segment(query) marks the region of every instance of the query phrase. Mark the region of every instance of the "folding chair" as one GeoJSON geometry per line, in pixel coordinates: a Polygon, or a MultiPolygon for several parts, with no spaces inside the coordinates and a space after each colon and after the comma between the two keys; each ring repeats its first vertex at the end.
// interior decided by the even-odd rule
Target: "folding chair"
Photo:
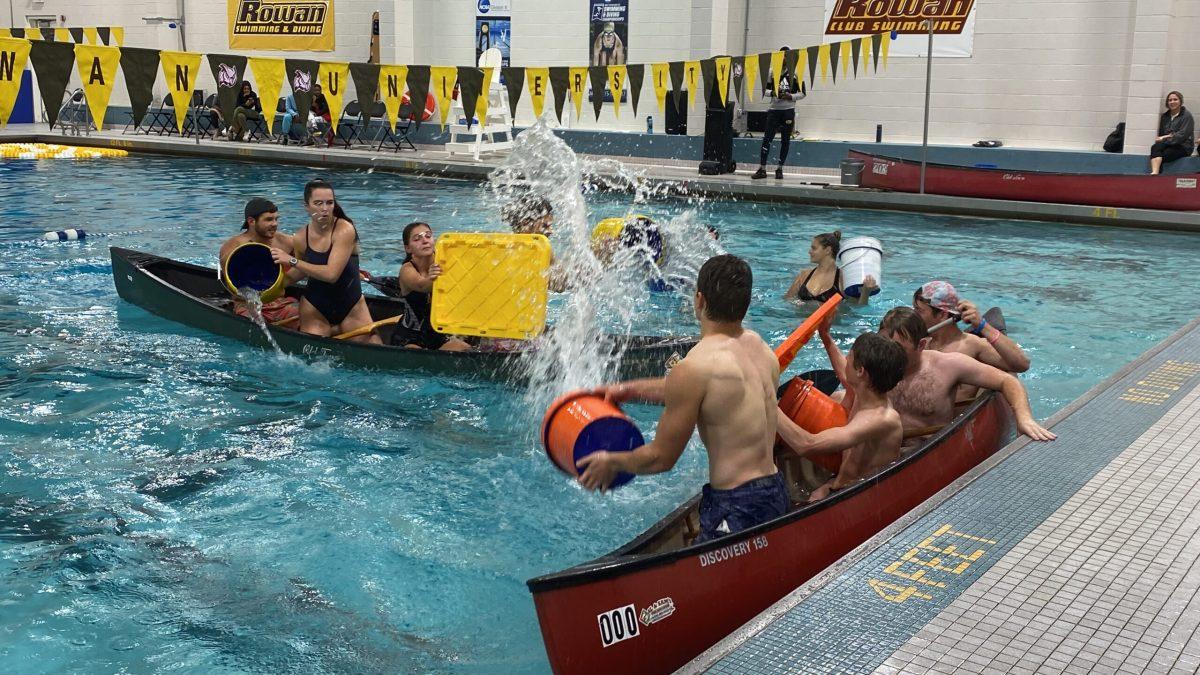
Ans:
{"type": "MultiPolygon", "coordinates": [[[[265,118],[260,113],[260,118],[256,119],[247,119],[247,142],[256,142],[259,140],[265,140],[269,141],[273,140],[271,130],[267,127],[265,118]]],[[[280,98],[277,103],[276,114],[277,117],[283,114],[286,110],[284,98],[280,98]]]]}
{"type": "Polygon", "coordinates": [[[203,136],[217,137],[221,130],[222,122],[218,114],[213,112],[217,107],[218,95],[214,93],[209,96],[198,106],[193,109],[193,127],[196,132],[203,136]]]}
{"type": "MultiPolygon", "coordinates": [[[[205,106],[204,94],[203,90],[196,89],[192,93],[190,103],[185,113],[182,136],[190,136],[201,133],[199,129],[199,120],[201,115],[207,116],[208,109],[205,106]]],[[[178,127],[173,119],[173,126],[178,127]]]]}
{"type": "Polygon", "coordinates": [[[337,139],[343,143],[346,149],[350,149],[354,140],[361,144],[366,144],[360,132],[369,123],[369,119],[364,113],[357,100],[352,100],[344,107],[337,130],[337,139]]]}
{"type": "Polygon", "coordinates": [[[407,144],[409,148],[415,151],[416,149],[409,138],[409,134],[413,125],[412,118],[414,106],[410,104],[402,105],[398,113],[399,118],[395,133],[391,128],[386,116],[384,103],[380,101],[375,103],[371,113],[371,117],[378,117],[383,120],[381,136],[376,151],[381,150],[385,144],[389,144],[396,153],[400,151],[402,145],[407,144]]]}
{"type": "Polygon", "coordinates": [[[173,98],[171,94],[164,95],[164,97],[158,109],[153,111],[148,111],[147,116],[151,118],[147,128],[147,136],[150,133],[156,133],[160,136],[171,131],[175,118],[173,98]]]}

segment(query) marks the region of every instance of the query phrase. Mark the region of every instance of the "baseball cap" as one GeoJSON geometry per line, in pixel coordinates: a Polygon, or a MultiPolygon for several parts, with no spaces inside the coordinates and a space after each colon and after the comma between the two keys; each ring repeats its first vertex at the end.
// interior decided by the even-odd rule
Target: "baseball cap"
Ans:
{"type": "Polygon", "coordinates": [[[948,282],[940,280],[934,280],[923,285],[918,292],[918,297],[928,303],[935,309],[945,311],[957,315],[960,298],[955,288],[948,282]]]}
{"type": "Polygon", "coordinates": [[[278,211],[277,206],[272,202],[263,198],[256,197],[249,200],[245,206],[244,217],[242,223],[242,229],[249,229],[245,219],[248,218],[257,218],[265,213],[269,213],[278,211]]]}

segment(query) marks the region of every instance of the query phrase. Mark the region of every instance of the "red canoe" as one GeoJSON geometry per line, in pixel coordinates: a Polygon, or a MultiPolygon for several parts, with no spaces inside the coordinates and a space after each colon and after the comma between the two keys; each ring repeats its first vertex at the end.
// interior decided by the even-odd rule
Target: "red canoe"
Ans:
{"type": "MultiPolygon", "coordinates": [[[[556,673],[671,673],[1003,447],[1012,433],[1012,413],[1001,396],[988,392],[918,450],[869,479],[820,502],[800,505],[780,518],[751,529],[698,545],[687,545],[698,533],[698,494],[627,545],[599,559],[526,582],[532,592],[550,664],[556,673]]],[[[783,466],[795,500],[800,500],[830,475],[793,455],[783,466]]]]}
{"type": "MultiPolygon", "coordinates": [[[[1186,211],[1200,210],[1200,190],[1196,174],[1172,175],[1075,174],[968,167],[938,164],[926,164],[926,193],[942,195],[1111,207],[1186,211]]],[[[919,192],[921,162],[867,154],[851,150],[848,158],[864,161],[861,185],[867,187],[914,193],[919,192]]]]}

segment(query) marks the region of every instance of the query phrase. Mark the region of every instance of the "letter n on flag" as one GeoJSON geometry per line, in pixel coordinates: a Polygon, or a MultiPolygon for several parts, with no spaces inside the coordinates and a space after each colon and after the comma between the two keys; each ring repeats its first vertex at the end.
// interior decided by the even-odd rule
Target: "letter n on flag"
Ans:
{"type": "Polygon", "coordinates": [[[196,78],[201,67],[203,54],[197,53],[170,51],[161,51],[160,60],[166,85],[171,94],[178,130],[182,134],[185,120],[190,106],[196,78]]]}
{"type": "Polygon", "coordinates": [[[25,68],[31,48],[31,42],[22,39],[0,38],[0,129],[4,128],[7,124],[19,92],[22,74],[25,68]]]}

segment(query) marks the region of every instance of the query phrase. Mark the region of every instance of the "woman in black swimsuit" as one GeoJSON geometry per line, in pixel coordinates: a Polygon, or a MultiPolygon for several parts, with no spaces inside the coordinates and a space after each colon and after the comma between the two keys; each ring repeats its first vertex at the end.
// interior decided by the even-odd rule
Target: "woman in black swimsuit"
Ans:
{"type": "Polygon", "coordinates": [[[396,327],[391,338],[391,344],[416,349],[431,349],[449,351],[464,351],[472,348],[465,341],[436,332],[431,325],[431,295],[434,282],[443,271],[434,262],[434,237],[431,227],[423,222],[412,222],[404,228],[402,238],[407,256],[401,266],[398,277],[401,293],[408,306],[403,319],[396,327]]]}
{"type": "MultiPolygon", "coordinates": [[[[307,287],[300,304],[300,331],[329,337],[374,323],[361,290],[356,228],[336,200],[333,187],[323,180],[315,180],[305,184],[304,201],[311,221],[294,235],[295,256],[275,249],[273,253],[276,262],[297,269],[308,277],[307,287]]],[[[373,333],[352,338],[356,341],[382,344],[378,335],[373,333]]]]}
{"type": "MultiPolygon", "coordinates": [[[[823,303],[842,291],[842,281],[837,262],[841,237],[840,231],[818,234],[812,241],[809,252],[810,261],[816,266],[800,273],[796,278],[784,296],[786,300],[823,303]]],[[[865,291],[854,304],[865,304],[876,281],[868,275],[863,284],[865,291]]]]}

